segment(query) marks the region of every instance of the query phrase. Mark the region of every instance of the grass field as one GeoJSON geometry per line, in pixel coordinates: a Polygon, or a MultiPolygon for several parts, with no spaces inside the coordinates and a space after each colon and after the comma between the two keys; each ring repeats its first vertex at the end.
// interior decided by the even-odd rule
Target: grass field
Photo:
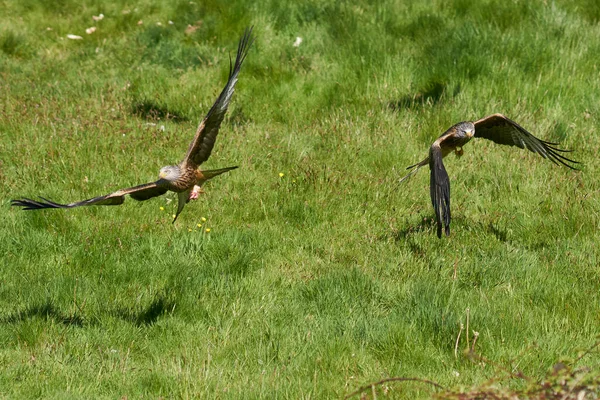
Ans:
{"type": "MultiPolygon", "coordinates": [[[[300,0],[289,3],[267,0],[133,2],[0,0],[0,398],[340,398],[369,382],[396,376],[430,379],[448,388],[471,387],[498,375],[498,365],[538,380],[560,359],[574,358],[597,341],[600,330],[600,172],[598,168],[600,113],[600,6],[596,0],[514,1],[366,1],[300,0]],[[241,167],[210,182],[200,200],[189,204],[173,225],[176,197],[168,196],[140,203],[128,199],[122,206],[24,212],[10,206],[10,198],[42,196],[61,202],[80,200],[157,179],[159,168],[181,160],[197,126],[225,84],[238,39],[248,25],[254,25],[256,39],[241,72],[237,90],[207,168],[241,167]],[[423,159],[433,140],[454,123],[498,112],[514,119],[537,136],[575,150],[572,157],[582,162],[581,171],[569,171],[526,151],[473,139],[460,160],[450,155],[445,162],[452,184],[452,235],[441,240],[435,236],[427,170],[398,186],[405,167],[423,159]],[[473,362],[461,353],[479,332],[474,351],[492,362],[473,362]]],[[[378,396],[428,398],[436,390],[419,384],[391,383],[378,396]]],[[[577,362],[600,375],[600,358],[595,351],[577,362]]],[[[523,381],[509,380],[507,386],[522,387],[523,381]]]]}

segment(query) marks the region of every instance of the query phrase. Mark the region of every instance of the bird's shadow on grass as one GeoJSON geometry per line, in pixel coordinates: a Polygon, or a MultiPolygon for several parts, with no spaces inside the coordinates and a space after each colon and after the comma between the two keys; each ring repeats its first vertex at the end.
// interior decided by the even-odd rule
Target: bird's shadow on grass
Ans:
{"type": "Polygon", "coordinates": [[[176,306],[176,303],[170,296],[161,294],[156,297],[150,304],[137,310],[133,309],[126,309],[122,308],[115,311],[116,315],[126,321],[128,321],[138,326],[148,326],[157,322],[160,317],[168,313],[173,312],[176,306]]]}
{"type": "MultiPolygon", "coordinates": [[[[387,235],[387,236],[392,238],[395,242],[407,242],[411,245],[410,239],[416,234],[424,233],[429,234],[435,234],[436,226],[435,218],[431,217],[423,216],[419,218],[419,223],[407,223],[404,229],[394,230],[387,235]]],[[[506,229],[497,226],[492,223],[486,225],[482,222],[476,222],[471,220],[467,220],[463,217],[459,216],[455,216],[452,220],[454,230],[458,230],[462,229],[466,226],[491,233],[500,241],[505,242],[509,242],[508,233],[506,229]]]]}
{"type": "Polygon", "coordinates": [[[419,217],[419,222],[417,223],[408,224],[402,229],[397,230],[393,230],[390,234],[391,238],[396,242],[404,241],[412,235],[424,232],[434,232],[436,227],[435,220],[430,217],[425,216],[423,217],[419,217]]]}
{"type": "Polygon", "coordinates": [[[445,99],[449,99],[458,95],[461,89],[459,84],[451,88],[448,83],[438,80],[434,80],[429,82],[422,88],[414,93],[405,95],[399,99],[390,101],[387,106],[394,111],[398,111],[404,109],[413,109],[428,104],[436,105],[445,99]]]}
{"type": "MultiPolygon", "coordinates": [[[[79,313],[67,313],[62,311],[54,305],[50,299],[44,302],[27,306],[23,309],[9,314],[0,316],[0,324],[17,324],[37,317],[47,320],[51,320],[66,326],[79,327],[83,327],[91,324],[79,313]]],[[[162,316],[175,310],[176,302],[163,295],[157,297],[148,305],[139,310],[127,309],[118,309],[112,313],[116,316],[137,326],[148,326],[153,324],[162,316]]]]}
{"type": "Polygon", "coordinates": [[[143,100],[138,102],[134,102],[131,106],[131,114],[147,120],[155,121],[160,120],[167,120],[177,122],[183,122],[188,121],[188,118],[179,113],[164,106],[162,106],[150,100],[143,100]]]}
{"type": "Polygon", "coordinates": [[[498,240],[505,243],[509,241],[508,238],[508,234],[506,229],[500,228],[496,226],[493,223],[489,223],[488,227],[487,225],[487,230],[493,234],[497,239],[498,240]]]}
{"type": "Polygon", "coordinates": [[[404,228],[400,229],[394,229],[386,234],[382,235],[379,239],[386,240],[391,239],[396,243],[402,243],[408,246],[413,254],[421,257],[427,255],[422,246],[415,241],[415,235],[422,234],[422,233],[429,234],[435,232],[435,220],[429,217],[419,217],[419,223],[406,223],[404,228]]]}
{"type": "Polygon", "coordinates": [[[54,305],[51,300],[46,300],[44,303],[27,306],[24,310],[18,311],[8,315],[0,317],[0,322],[4,324],[13,324],[25,321],[36,317],[43,318],[47,320],[52,320],[67,326],[83,327],[86,323],[84,318],[76,313],[68,314],[61,311],[56,307],[54,305]]]}

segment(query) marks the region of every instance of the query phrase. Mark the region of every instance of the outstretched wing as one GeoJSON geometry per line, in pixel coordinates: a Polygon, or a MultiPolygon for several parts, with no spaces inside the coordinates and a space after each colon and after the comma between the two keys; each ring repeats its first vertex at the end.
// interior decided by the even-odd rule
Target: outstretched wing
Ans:
{"type": "Polygon", "coordinates": [[[439,144],[439,139],[431,146],[429,155],[430,177],[430,192],[432,204],[435,212],[437,225],[437,237],[441,238],[443,224],[446,236],[450,235],[450,223],[451,219],[450,208],[450,184],[449,177],[443,163],[443,157],[441,148],[439,144]]]}
{"type": "Polygon", "coordinates": [[[230,70],[228,81],[218,98],[204,119],[200,124],[197,130],[194,138],[183,161],[183,164],[195,168],[208,159],[214,146],[220,125],[223,119],[234,91],[235,86],[241,66],[253,41],[251,36],[252,28],[248,28],[239,42],[235,64],[230,70]]]}
{"type": "Polygon", "coordinates": [[[570,152],[570,150],[565,150],[554,147],[559,144],[544,141],[537,138],[531,134],[515,122],[500,114],[493,114],[474,122],[475,130],[475,137],[481,137],[502,145],[516,146],[522,148],[526,148],[531,151],[539,154],[556,164],[560,163],[565,166],[572,169],[577,169],[567,163],[573,163],[577,164],[578,162],[567,158],[560,153],[570,152]]]}
{"type": "Polygon", "coordinates": [[[21,207],[25,210],[33,210],[49,208],[72,208],[81,206],[102,205],[121,205],[124,201],[125,195],[129,195],[136,200],[141,201],[167,193],[168,189],[158,186],[157,182],[153,182],[125,189],[119,190],[110,194],[67,204],[60,204],[44,198],[40,197],[41,202],[27,198],[15,200],[11,200],[11,205],[21,207]]]}

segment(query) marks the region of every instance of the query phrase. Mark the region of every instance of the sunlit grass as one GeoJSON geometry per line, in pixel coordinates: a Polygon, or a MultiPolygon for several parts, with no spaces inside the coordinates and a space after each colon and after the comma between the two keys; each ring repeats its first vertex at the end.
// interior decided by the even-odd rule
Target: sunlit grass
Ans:
{"type": "MultiPolygon", "coordinates": [[[[491,365],[474,363],[455,352],[455,343],[469,312],[469,330],[479,332],[475,350],[486,358],[535,378],[543,376],[556,361],[591,346],[600,330],[599,175],[595,159],[598,153],[600,24],[594,2],[470,2],[461,0],[412,2],[246,1],[99,3],[67,0],[48,2],[0,1],[0,203],[5,211],[0,214],[0,395],[6,397],[339,398],[367,383],[394,376],[426,377],[448,387],[483,383],[498,371],[491,365]],[[23,212],[9,207],[10,198],[43,196],[61,202],[84,199],[156,179],[160,167],[180,161],[199,123],[222,88],[240,35],[248,25],[255,25],[256,41],[242,69],[235,95],[206,169],[239,164],[239,169],[210,181],[199,199],[187,205],[174,225],[177,198],[170,195],[140,203],[129,199],[121,206],[23,212]],[[431,142],[452,124],[497,112],[507,115],[539,137],[574,150],[573,158],[583,162],[581,172],[568,171],[525,151],[474,140],[466,146],[463,158],[447,157],[446,165],[452,184],[452,236],[436,239],[426,170],[398,186],[406,167],[424,158],[431,142]]],[[[390,386],[389,396],[427,398],[432,392],[426,386],[390,386]]],[[[598,356],[580,361],[599,371],[598,356]]]]}

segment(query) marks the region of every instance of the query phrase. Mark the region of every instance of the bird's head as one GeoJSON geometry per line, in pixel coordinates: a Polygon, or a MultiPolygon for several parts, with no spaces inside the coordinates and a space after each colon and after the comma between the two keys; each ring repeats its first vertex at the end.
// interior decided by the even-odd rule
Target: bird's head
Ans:
{"type": "Polygon", "coordinates": [[[460,128],[457,130],[461,133],[460,134],[470,139],[474,136],[475,132],[475,128],[473,123],[471,122],[462,122],[458,128],[460,128]]]}
{"type": "Polygon", "coordinates": [[[177,166],[165,166],[160,169],[159,176],[160,179],[165,180],[172,182],[178,180],[181,174],[180,168],[177,166]]]}

